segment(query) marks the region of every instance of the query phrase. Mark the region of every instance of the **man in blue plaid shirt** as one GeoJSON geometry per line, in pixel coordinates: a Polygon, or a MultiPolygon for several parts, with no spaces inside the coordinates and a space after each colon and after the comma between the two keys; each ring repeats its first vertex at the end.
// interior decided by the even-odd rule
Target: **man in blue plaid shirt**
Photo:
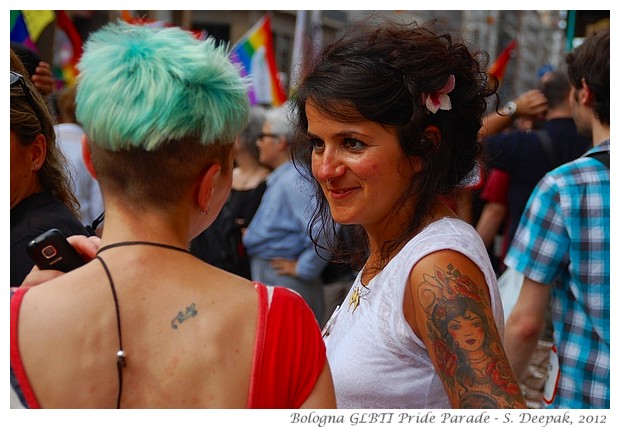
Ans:
{"type": "Polygon", "coordinates": [[[549,377],[545,386],[544,399],[550,408],[610,408],[610,179],[609,166],[610,132],[610,47],[609,30],[591,36],[566,57],[571,83],[571,108],[578,130],[592,139],[594,147],[583,156],[550,172],[540,181],[530,198],[504,263],[525,275],[519,298],[507,322],[505,337],[506,351],[517,377],[525,372],[545,325],[545,308],[551,298],[554,333],[554,347],[551,354],[549,377]]]}

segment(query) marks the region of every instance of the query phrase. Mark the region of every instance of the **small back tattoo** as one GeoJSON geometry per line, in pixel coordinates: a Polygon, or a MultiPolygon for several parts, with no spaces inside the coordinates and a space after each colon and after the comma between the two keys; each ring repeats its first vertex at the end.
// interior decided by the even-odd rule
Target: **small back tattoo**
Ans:
{"type": "Polygon", "coordinates": [[[197,304],[193,303],[186,308],[185,312],[179,311],[177,315],[173,319],[171,322],[172,329],[178,329],[178,324],[181,324],[188,319],[195,317],[197,314],[196,305],[197,304]]]}

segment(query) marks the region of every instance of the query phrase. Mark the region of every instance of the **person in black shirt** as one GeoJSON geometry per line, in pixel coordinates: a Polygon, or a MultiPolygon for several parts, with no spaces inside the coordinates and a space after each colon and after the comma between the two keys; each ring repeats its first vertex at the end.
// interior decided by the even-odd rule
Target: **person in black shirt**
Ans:
{"type": "Polygon", "coordinates": [[[19,286],[35,264],[27,253],[26,246],[29,241],[52,228],[57,228],[67,236],[77,234],[88,235],[87,231],[77,218],[79,204],[71,190],[66,160],[58,148],[51,115],[42,96],[29,79],[21,61],[11,50],[10,123],[10,196],[11,253],[10,258],[11,286],[19,286]]]}

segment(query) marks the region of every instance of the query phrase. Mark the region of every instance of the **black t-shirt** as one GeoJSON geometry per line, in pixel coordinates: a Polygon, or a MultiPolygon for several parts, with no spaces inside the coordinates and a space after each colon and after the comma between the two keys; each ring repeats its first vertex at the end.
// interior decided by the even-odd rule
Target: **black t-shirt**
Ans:
{"type": "Polygon", "coordinates": [[[55,198],[50,192],[45,191],[27,197],[11,210],[10,217],[11,230],[10,234],[11,250],[10,256],[11,286],[20,286],[35,264],[28,254],[26,249],[27,243],[52,228],[58,228],[65,236],[78,235],[90,235],[84,226],[61,201],[55,198]]]}
{"type": "Polygon", "coordinates": [[[251,280],[250,261],[242,242],[242,232],[249,224],[257,210],[266,188],[266,182],[262,181],[256,188],[247,190],[232,190],[228,200],[212,225],[192,241],[190,249],[191,253],[210,264],[227,271],[251,280]]]}
{"type": "Polygon", "coordinates": [[[556,159],[553,163],[546,154],[541,142],[534,132],[514,131],[498,134],[490,137],[482,144],[486,155],[487,166],[504,170],[508,173],[510,178],[508,195],[509,225],[507,239],[509,243],[515,233],[523,211],[530,196],[536,185],[545,174],[560,165],[573,160],[584,154],[591,146],[590,140],[578,134],[573,118],[559,118],[546,121],[543,127],[547,132],[553,144],[556,159]]]}

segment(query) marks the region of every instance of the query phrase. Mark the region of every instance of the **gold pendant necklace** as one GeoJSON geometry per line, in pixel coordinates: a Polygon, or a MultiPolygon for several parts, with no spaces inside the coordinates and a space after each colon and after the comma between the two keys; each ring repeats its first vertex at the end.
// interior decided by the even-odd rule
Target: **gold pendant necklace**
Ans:
{"type": "Polygon", "coordinates": [[[358,307],[360,302],[360,290],[359,286],[355,286],[352,295],[350,296],[349,303],[349,311],[351,311],[351,307],[353,306],[353,308],[352,312],[353,314],[358,307]]]}
{"type": "Polygon", "coordinates": [[[354,286],[353,291],[349,299],[349,304],[348,311],[354,312],[359,307],[361,303],[370,292],[370,290],[366,286],[360,285],[362,286],[356,285],[358,286],[354,286]]]}

